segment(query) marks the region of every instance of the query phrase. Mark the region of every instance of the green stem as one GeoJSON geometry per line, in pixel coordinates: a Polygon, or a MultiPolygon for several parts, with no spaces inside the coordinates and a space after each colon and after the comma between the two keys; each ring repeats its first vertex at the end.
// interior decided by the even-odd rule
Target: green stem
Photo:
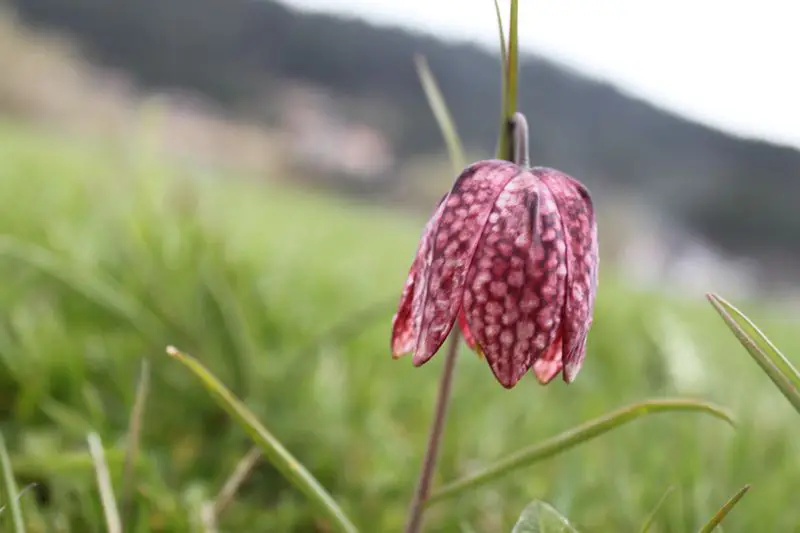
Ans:
{"type": "Polygon", "coordinates": [[[427,501],[428,505],[445,499],[454,497],[474,488],[486,484],[520,468],[561,453],[577,445],[606,433],[624,424],[649,414],[671,411],[695,411],[704,412],[733,424],[732,418],[723,410],[711,404],[682,399],[668,399],[664,400],[648,400],[625,407],[578,426],[555,437],[522,450],[492,465],[477,473],[446,485],[433,494],[427,501]]]}

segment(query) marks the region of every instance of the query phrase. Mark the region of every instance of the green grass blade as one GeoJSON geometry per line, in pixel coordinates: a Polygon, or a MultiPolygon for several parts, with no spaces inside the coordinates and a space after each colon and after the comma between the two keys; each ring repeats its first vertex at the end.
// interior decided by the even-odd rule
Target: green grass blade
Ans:
{"type": "Polygon", "coordinates": [[[542,460],[562,453],[577,445],[595,438],[642,416],[664,412],[703,412],[734,425],[733,419],[725,410],[710,403],[681,399],[664,399],[643,401],[617,410],[585,423],[554,437],[519,451],[501,460],[477,473],[446,485],[432,494],[427,503],[429,504],[453,497],[491,482],[503,476],[542,460]]]}
{"type": "Polygon", "coordinates": [[[640,528],[640,533],[647,533],[653,525],[656,516],[668,498],[675,490],[675,486],[670,486],[658,501],[653,509],[649,514],[647,518],[644,522],[641,529],[640,528]]]}
{"type": "Polygon", "coordinates": [[[503,56],[504,67],[503,72],[503,82],[502,113],[497,151],[497,159],[513,160],[510,122],[517,109],[519,56],[518,37],[518,0],[511,0],[508,43],[508,51],[503,56]]]}
{"type": "Polygon", "coordinates": [[[14,477],[10,459],[8,453],[3,436],[0,433],[0,465],[2,469],[4,491],[11,516],[14,529],[14,533],[25,533],[26,530],[19,500],[20,495],[14,477]]]}
{"type": "Polygon", "coordinates": [[[263,455],[261,448],[257,446],[253,446],[244,457],[239,460],[232,473],[228,478],[212,504],[211,511],[212,516],[217,519],[233,500],[237,492],[246,479],[263,455]]]}
{"type": "Polygon", "coordinates": [[[723,307],[731,317],[735,317],[736,321],[742,329],[758,347],[768,354],[775,365],[790,379],[797,385],[800,385],[800,373],[788,359],[770,340],[748,317],[737,308],[723,298],[717,295],[709,295],[709,299],[723,307]]]}
{"type": "Polygon", "coordinates": [[[507,75],[506,87],[507,91],[506,106],[506,114],[505,119],[510,121],[517,109],[519,58],[518,31],[518,0],[512,0],[511,5],[509,34],[506,77],[507,75]]]}
{"type": "Polygon", "coordinates": [[[262,450],[265,456],[283,476],[310,499],[324,515],[328,517],[336,530],[345,533],[355,533],[357,530],[328,492],[322,486],[283,446],[230,391],[197,360],[170,346],[166,352],[187,367],[195,375],[218,402],[246,431],[262,450]]]}
{"type": "Polygon", "coordinates": [[[800,393],[798,389],[800,385],[800,375],[795,368],[755,325],[752,321],[732,305],[717,295],[708,294],[707,298],[743,346],[798,412],[800,414],[800,393]]]}
{"type": "Polygon", "coordinates": [[[104,450],[100,437],[95,433],[90,433],[87,438],[90,452],[93,460],[103,510],[106,521],[108,533],[122,533],[122,524],[113,490],[110,473],[104,455],[104,450]]]}
{"type": "Polygon", "coordinates": [[[711,533],[725,518],[728,514],[747,492],[750,488],[749,484],[743,487],[725,503],[722,507],[699,531],[699,533],[711,533]]]}
{"type": "MultiPolygon", "coordinates": [[[[69,476],[83,475],[93,469],[93,465],[91,455],[84,452],[64,452],[47,455],[15,456],[11,459],[13,469],[16,475],[21,478],[26,477],[36,478],[55,474],[69,476]]],[[[106,461],[115,466],[122,465],[124,460],[124,454],[121,450],[109,449],[106,453],[106,461]]],[[[135,467],[140,469],[152,467],[144,461],[142,457],[137,457],[135,467]]]]}
{"type": "Polygon", "coordinates": [[[8,236],[0,236],[0,258],[7,257],[16,260],[57,280],[103,309],[129,323],[148,339],[154,341],[160,338],[158,321],[135,300],[130,298],[122,290],[117,290],[110,281],[105,281],[74,266],[46,248],[34,244],[21,241],[8,236]]]}
{"type": "Polygon", "coordinates": [[[449,157],[453,165],[455,174],[459,174],[465,166],[465,158],[463,146],[460,137],[445,100],[424,56],[418,54],[415,58],[416,68],[428,102],[439,126],[447,146],[449,157]]]}
{"type": "MultiPolygon", "coordinates": [[[[24,494],[30,490],[36,488],[37,484],[35,483],[31,483],[20,489],[17,495],[17,500],[21,499],[24,494]]],[[[2,515],[5,510],[7,506],[5,505],[0,505],[0,515],[2,515]]]]}
{"type": "Polygon", "coordinates": [[[503,82],[505,85],[505,79],[507,64],[507,46],[503,24],[500,5],[498,0],[494,0],[495,14],[498,27],[498,33],[500,45],[501,63],[503,75],[503,82]]]}
{"type": "Polygon", "coordinates": [[[128,522],[132,519],[132,513],[133,497],[135,489],[135,465],[138,457],[141,429],[143,424],[146,401],[149,392],[150,374],[150,369],[148,360],[143,358],[128,429],[121,492],[121,504],[122,514],[128,522]]]}
{"type": "MultiPolygon", "coordinates": [[[[506,129],[506,110],[507,88],[506,90],[508,61],[507,54],[507,44],[503,24],[500,5],[498,0],[494,0],[495,14],[498,27],[498,33],[500,45],[501,69],[501,104],[500,108],[501,122],[501,131],[506,129]]],[[[498,145],[498,157],[503,157],[509,148],[498,145]]],[[[509,139],[501,134],[498,143],[503,143],[505,139],[509,139]]]]}

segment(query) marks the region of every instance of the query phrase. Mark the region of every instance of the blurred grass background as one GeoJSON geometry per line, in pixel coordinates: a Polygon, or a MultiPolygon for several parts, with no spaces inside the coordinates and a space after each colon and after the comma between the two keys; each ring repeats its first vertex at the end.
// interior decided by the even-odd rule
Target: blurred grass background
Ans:
{"type": "MultiPolygon", "coordinates": [[[[21,500],[30,531],[94,532],[105,528],[86,444],[86,433],[96,430],[106,445],[114,483],[119,486],[126,431],[141,359],[151,359],[153,371],[137,471],[135,532],[200,531],[199,506],[214,495],[251,443],[185,370],[162,353],[168,343],[181,347],[210,367],[327,487],[364,531],[395,531],[401,528],[422,452],[442,359],[415,370],[409,360],[393,361],[388,352],[390,320],[425,217],[405,215],[345,199],[285,187],[278,179],[256,182],[242,175],[179,164],[154,154],[143,136],[119,143],[58,135],[11,122],[0,123],[0,313],[0,421],[20,484],[37,483],[21,500]]],[[[608,269],[603,269],[587,362],[576,384],[539,387],[531,377],[510,392],[499,387],[482,361],[466,350],[460,360],[437,483],[452,480],[512,451],[635,400],[675,395],[712,400],[730,408],[740,422],[737,431],[701,414],[660,415],[637,422],[470,495],[430,508],[429,531],[507,531],[530,499],[546,499],[584,531],[635,531],[670,485],[678,488],[661,509],[651,532],[692,532],[746,482],[754,486],[723,526],[726,532],[799,531],[797,458],[800,454],[800,424],[790,407],[741,348],[700,294],[690,300],[631,290],[608,269]]],[[[324,531],[307,504],[269,465],[260,464],[219,521],[222,531],[324,531]]],[[[737,302],[790,355],[798,351],[797,321],[758,303],[737,302]]]]}

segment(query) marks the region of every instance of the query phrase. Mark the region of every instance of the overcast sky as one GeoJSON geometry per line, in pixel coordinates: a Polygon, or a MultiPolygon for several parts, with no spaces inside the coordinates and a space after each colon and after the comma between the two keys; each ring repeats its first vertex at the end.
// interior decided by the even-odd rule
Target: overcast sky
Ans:
{"type": "MultiPolygon", "coordinates": [[[[792,0],[669,0],[520,0],[520,35],[522,48],[547,56],[592,76],[608,80],[627,92],[635,94],[672,111],[732,132],[800,147],[800,3],[792,0]]],[[[377,22],[408,27],[434,34],[447,39],[474,40],[496,50],[496,26],[492,0],[281,0],[295,6],[322,11],[345,13],[377,22]]],[[[508,0],[500,0],[506,17],[508,0]]]]}

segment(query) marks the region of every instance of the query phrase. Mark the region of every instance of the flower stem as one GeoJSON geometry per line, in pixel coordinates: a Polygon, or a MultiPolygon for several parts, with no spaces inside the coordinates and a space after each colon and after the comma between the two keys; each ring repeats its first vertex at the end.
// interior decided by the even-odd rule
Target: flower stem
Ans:
{"type": "MultiPolygon", "coordinates": [[[[517,88],[519,63],[518,52],[518,0],[511,0],[510,28],[507,53],[498,6],[495,2],[502,50],[503,76],[502,121],[498,143],[498,158],[512,161],[520,157],[528,157],[527,123],[522,115],[521,122],[515,114],[517,106],[517,88]],[[520,150],[520,140],[524,140],[524,154],[520,150]]],[[[420,533],[425,509],[430,492],[430,488],[438,457],[439,446],[442,438],[451,392],[456,360],[461,338],[459,328],[452,328],[438,391],[434,415],[429,434],[428,441],[416,489],[409,510],[405,533],[420,533]]],[[[450,118],[435,83],[426,83],[425,78],[430,76],[420,70],[423,85],[445,138],[457,139],[455,129],[448,124],[450,118]]],[[[463,166],[453,161],[457,168],[463,166]]]]}
{"type": "Polygon", "coordinates": [[[460,333],[455,327],[451,333],[439,386],[434,415],[429,434],[427,446],[414,496],[409,510],[405,533],[420,533],[426,501],[430,493],[430,488],[438,457],[439,447],[443,433],[451,392],[452,384],[460,339],[460,333]]]}
{"type": "Polygon", "coordinates": [[[530,165],[529,146],[529,132],[527,120],[523,113],[516,111],[511,120],[512,152],[512,158],[513,162],[522,167],[526,168],[530,165]]]}

